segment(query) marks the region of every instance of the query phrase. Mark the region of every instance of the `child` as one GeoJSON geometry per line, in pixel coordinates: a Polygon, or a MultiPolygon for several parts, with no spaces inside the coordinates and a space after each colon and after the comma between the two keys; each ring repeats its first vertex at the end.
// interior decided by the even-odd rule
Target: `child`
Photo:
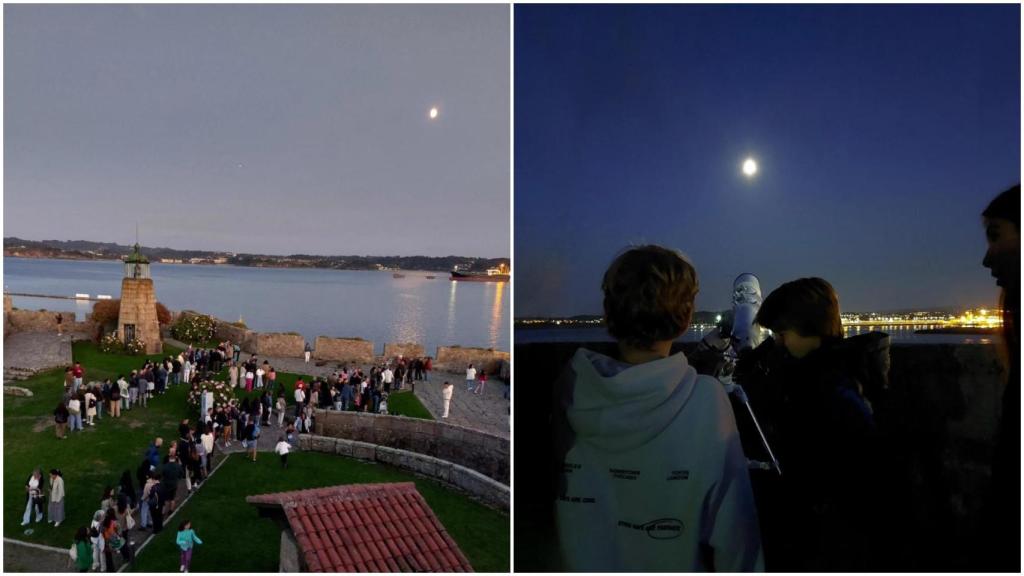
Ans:
{"type": "Polygon", "coordinates": [[[282,468],[287,468],[287,458],[291,448],[290,444],[286,440],[283,435],[279,436],[279,440],[275,448],[275,452],[279,454],[281,462],[282,468]]]}
{"type": "Polygon", "coordinates": [[[745,572],[765,569],[758,523],[747,465],[731,407],[723,386],[712,377],[698,375],[683,353],[671,354],[672,343],[689,327],[698,288],[696,270],[680,253],[656,245],[631,248],[613,261],[603,278],[605,320],[610,333],[619,344],[615,358],[581,348],[558,383],[558,399],[563,412],[555,412],[556,448],[563,480],[555,512],[566,571],[704,571],[745,572]]]}
{"type": "Polygon", "coordinates": [[[843,369],[858,352],[843,335],[838,296],[832,285],[820,278],[804,278],[785,283],[769,294],[760,307],[754,322],[772,331],[772,336],[751,357],[761,355],[771,367],[766,371],[748,370],[743,360],[736,372],[751,375],[746,386],[754,412],[758,414],[770,444],[774,447],[784,474],[777,490],[761,499],[762,523],[770,537],[766,539],[770,571],[797,572],[857,572],[878,570],[868,563],[881,553],[879,531],[887,524],[879,504],[886,489],[881,485],[873,408],[864,398],[860,383],[843,369]],[[819,544],[808,547],[811,538],[819,544]]]}
{"type": "Polygon", "coordinates": [[[191,528],[191,524],[189,520],[185,520],[180,524],[175,541],[181,550],[181,561],[180,572],[189,572],[192,556],[193,548],[193,544],[201,544],[203,543],[191,528]]]}

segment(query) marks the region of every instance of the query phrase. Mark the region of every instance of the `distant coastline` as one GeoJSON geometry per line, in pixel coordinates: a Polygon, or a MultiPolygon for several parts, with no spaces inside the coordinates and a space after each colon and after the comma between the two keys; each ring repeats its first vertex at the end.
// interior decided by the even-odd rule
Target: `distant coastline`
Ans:
{"type": "MultiPolygon", "coordinates": [[[[427,256],[369,256],[347,255],[343,256],[238,254],[234,253],[142,247],[142,251],[153,263],[219,266],[225,265],[247,267],[330,269],[338,270],[417,271],[447,273],[456,268],[462,271],[482,271],[504,264],[508,266],[511,262],[506,258],[485,258],[458,256],[431,257],[427,256]]],[[[52,240],[34,241],[11,237],[4,239],[4,257],[58,260],[98,261],[117,261],[131,252],[131,247],[117,244],[85,241],[58,241],[52,240]]]]}

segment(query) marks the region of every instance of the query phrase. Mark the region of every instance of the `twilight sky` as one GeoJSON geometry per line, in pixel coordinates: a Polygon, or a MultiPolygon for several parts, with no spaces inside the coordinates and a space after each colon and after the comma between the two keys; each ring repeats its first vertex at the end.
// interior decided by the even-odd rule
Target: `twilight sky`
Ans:
{"type": "Polygon", "coordinates": [[[207,5],[5,5],[4,10],[4,235],[33,239],[79,239],[133,243],[138,220],[144,245],[257,253],[509,256],[509,92],[509,6],[207,5]],[[439,119],[428,120],[431,106],[439,107],[439,119]]]}
{"type": "Polygon", "coordinates": [[[1020,180],[1020,6],[549,6],[520,4],[515,7],[515,316],[601,313],[600,278],[613,257],[630,243],[661,243],[684,251],[696,265],[701,283],[697,309],[728,308],[733,279],[743,271],[758,274],[765,294],[783,282],[805,276],[823,276],[837,288],[844,312],[955,305],[991,306],[998,302],[997,287],[981,263],[985,246],[980,214],[991,198],[1020,180]],[[757,159],[760,173],[748,182],[739,169],[747,154],[757,159]]]}

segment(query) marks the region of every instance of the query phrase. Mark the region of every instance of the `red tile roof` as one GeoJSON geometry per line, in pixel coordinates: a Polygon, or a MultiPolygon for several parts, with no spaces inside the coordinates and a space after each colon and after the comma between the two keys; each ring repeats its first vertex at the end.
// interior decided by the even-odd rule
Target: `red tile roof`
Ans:
{"type": "Polygon", "coordinates": [[[251,496],[245,499],[252,505],[282,507],[304,557],[308,570],[315,572],[407,572],[411,571],[472,572],[469,562],[411,482],[351,485],[251,496]]]}

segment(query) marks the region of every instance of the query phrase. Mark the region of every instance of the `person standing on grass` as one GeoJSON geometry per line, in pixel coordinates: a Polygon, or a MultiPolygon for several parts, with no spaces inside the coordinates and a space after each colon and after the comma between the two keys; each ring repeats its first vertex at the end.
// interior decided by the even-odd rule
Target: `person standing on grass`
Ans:
{"type": "Polygon", "coordinates": [[[75,391],[76,390],[81,387],[83,382],[84,376],[84,369],[79,362],[75,362],[72,372],[74,387],[75,391]]]}
{"type": "Polygon", "coordinates": [[[276,403],[277,415],[278,423],[278,427],[282,427],[284,421],[286,405],[286,401],[283,389],[282,391],[278,392],[278,397],[276,403]]]}
{"type": "Polygon", "coordinates": [[[89,540],[89,532],[87,526],[81,526],[76,532],[73,547],[75,553],[72,558],[74,560],[76,569],[80,572],[88,572],[93,564],[92,546],[89,540]]]}
{"type": "Polygon", "coordinates": [[[280,459],[282,468],[287,468],[287,460],[291,447],[283,435],[281,435],[275,447],[275,452],[280,455],[280,459]]]}
{"type": "Polygon", "coordinates": [[[443,409],[443,414],[442,418],[447,419],[449,415],[449,410],[454,388],[453,384],[449,381],[445,381],[442,387],[443,409]]]}
{"type": "Polygon", "coordinates": [[[117,382],[121,406],[120,405],[120,410],[125,410],[129,409],[130,387],[128,382],[123,375],[119,375],[117,382]]]}
{"type": "Polygon", "coordinates": [[[80,392],[72,395],[68,402],[70,429],[72,432],[76,430],[83,431],[82,410],[84,402],[84,395],[80,392]]]}
{"type": "Polygon", "coordinates": [[[109,390],[110,406],[109,404],[110,416],[113,418],[120,418],[121,414],[121,402],[122,400],[120,384],[115,383],[110,386],[109,390]]]}
{"type": "Polygon", "coordinates": [[[59,439],[65,439],[67,433],[68,421],[70,418],[70,414],[64,401],[60,401],[53,413],[55,422],[56,436],[59,439]]]}
{"type": "Polygon", "coordinates": [[[204,432],[200,438],[200,443],[204,452],[200,454],[205,475],[208,476],[211,470],[213,452],[215,445],[215,435],[212,423],[205,426],[204,432]]]}
{"type": "Polygon", "coordinates": [[[276,382],[277,376],[276,369],[272,366],[267,366],[267,373],[268,387],[271,393],[274,394],[276,390],[276,382]]]}
{"type": "Polygon", "coordinates": [[[181,551],[181,559],[180,572],[189,572],[193,553],[194,544],[203,544],[202,540],[198,537],[192,529],[190,520],[185,520],[180,525],[176,537],[176,542],[181,551]]]}
{"type": "Polygon", "coordinates": [[[53,523],[55,528],[59,526],[65,519],[65,511],[64,506],[65,494],[64,483],[60,469],[52,469],[50,472],[50,496],[48,509],[49,523],[53,523]]]}
{"type": "Polygon", "coordinates": [[[471,391],[474,387],[477,372],[473,365],[474,364],[469,364],[466,371],[466,378],[467,391],[471,391]]]}
{"type": "Polygon", "coordinates": [[[91,388],[88,388],[84,396],[86,411],[86,425],[94,426],[94,422],[97,412],[97,397],[91,388]]]}

